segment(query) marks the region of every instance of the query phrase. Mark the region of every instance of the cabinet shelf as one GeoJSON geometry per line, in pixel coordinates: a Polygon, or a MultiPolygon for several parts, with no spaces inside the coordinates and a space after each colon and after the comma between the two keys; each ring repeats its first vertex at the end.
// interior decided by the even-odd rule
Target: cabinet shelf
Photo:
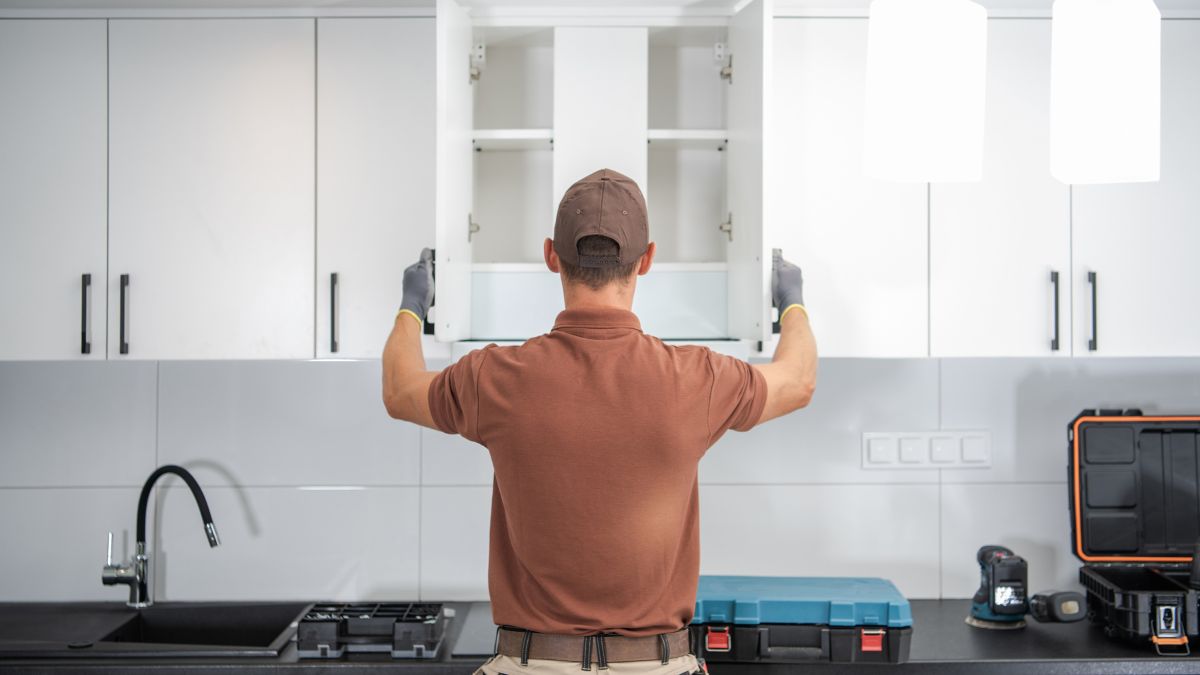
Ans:
{"type": "Polygon", "coordinates": [[[648,140],[652,148],[704,148],[723,149],[727,141],[727,131],[723,129],[691,129],[659,128],[648,130],[648,140]]]}
{"type": "Polygon", "coordinates": [[[546,128],[513,128],[511,129],[476,129],[473,133],[473,142],[476,149],[481,151],[528,150],[552,150],[552,129],[546,128]]]}

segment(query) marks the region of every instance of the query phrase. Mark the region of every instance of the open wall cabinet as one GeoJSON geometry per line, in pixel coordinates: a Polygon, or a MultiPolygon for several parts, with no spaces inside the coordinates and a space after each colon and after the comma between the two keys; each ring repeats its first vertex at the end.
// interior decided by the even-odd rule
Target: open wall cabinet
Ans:
{"type": "Polygon", "coordinates": [[[601,18],[564,25],[531,17],[525,25],[476,24],[466,9],[452,0],[437,0],[436,300],[432,318],[439,341],[522,339],[548,331],[562,305],[559,281],[542,262],[542,241],[552,235],[556,205],[569,184],[599,168],[611,168],[633,177],[647,194],[651,239],[659,247],[651,274],[639,278],[635,306],[646,331],[670,340],[765,339],[770,333],[768,227],[765,216],[767,151],[763,139],[769,123],[771,24],[770,0],[754,0],[734,16],[707,26],[636,25],[601,18]]]}

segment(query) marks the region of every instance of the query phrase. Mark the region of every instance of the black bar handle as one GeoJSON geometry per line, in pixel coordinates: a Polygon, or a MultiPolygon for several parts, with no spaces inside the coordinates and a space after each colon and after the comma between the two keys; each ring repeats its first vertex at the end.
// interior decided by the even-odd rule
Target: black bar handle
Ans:
{"type": "MultiPolygon", "coordinates": [[[[425,319],[423,323],[422,329],[423,335],[436,335],[435,325],[429,318],[430,313],[427,309],[425,319]]],[[[435,282],[435,296],[432,300],[429,309],[432,309],[436,304],[436,249],[431,249],[433,256],[433,261],[431,264],[431,274],[435,282]]]]}
{"type": "Polygon", "coordinates": [[[1088,282],[1091,288],[1091,335],[1089,339],[1088,346],[1089,351],[1097,351],[1097,274],[1093,271],[1088,271],[1088,282]]]}
{"type": "Polygon", "coordinates": [[[81,353],[86,355],[91,353],[90,329],[89,314],[89,301],[91,282],[91,273],[82,273],[81,288],[81,353]]]}
{"type": "Polygon", "coordinates": [[[330,274],[330,347],[331,353],[338,353],[338,341],[338,273],[335,272],[330,274]]]}
{"type": "Polygon", "coordinates": [[[1053,292],[1053,337],[1051,341],[1051,351],[1058,351],[1060,347],[1060,298],[1059,275],[1059,271],[1051,271],[1050,276],[1053,292]]]}
{"type": "Polygon", "coordinates": [[[127,306],[128,296],[128,290],[130,279],[130,274],[122,274],[120,277],[120,305],[119,328],[120,337],[119,342],[119,353],[124,355],[129,353],[128,332],[127,321],[128,323],[128,310],[127,306]]]}

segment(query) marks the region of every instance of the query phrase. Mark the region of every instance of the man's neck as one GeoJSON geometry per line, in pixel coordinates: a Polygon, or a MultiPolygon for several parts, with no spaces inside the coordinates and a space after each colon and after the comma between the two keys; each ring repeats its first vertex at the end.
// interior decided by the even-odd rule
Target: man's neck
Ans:
{"type": "Polygon", "coordinates": [[[585,285],[577,284],[564,284],[564,301],[566,310],[577,309],[616,309],[631,311],[632,307],[634,285],[630,283],[627,287],[619,284],[611,284],[599,290],[593,290],[585,285]]]}

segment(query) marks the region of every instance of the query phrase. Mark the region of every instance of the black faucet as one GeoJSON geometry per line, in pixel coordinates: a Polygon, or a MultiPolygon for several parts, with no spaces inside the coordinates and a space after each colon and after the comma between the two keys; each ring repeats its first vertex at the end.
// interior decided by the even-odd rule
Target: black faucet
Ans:
{"type": "Polygon", "coordinates": [[[153,602],[148,570],[149,556],[146,551],[146,513],[150,492],[156,481],[165,474],[172,473],[181,477],[190,489],[198,506],[210,547],[216,547],[220,543],[207,501],[199,485],[190,472],[178,465],[164,465],[155,470],[144,484],[138,501],[135,557],[133,562],[115,566],[112,560],[112,532],[108,537],[108,557],[102,575],[102,582],[106,585],[126,584],[130,586],[129,606],[141,608],[150,606],[153,602]]]}

